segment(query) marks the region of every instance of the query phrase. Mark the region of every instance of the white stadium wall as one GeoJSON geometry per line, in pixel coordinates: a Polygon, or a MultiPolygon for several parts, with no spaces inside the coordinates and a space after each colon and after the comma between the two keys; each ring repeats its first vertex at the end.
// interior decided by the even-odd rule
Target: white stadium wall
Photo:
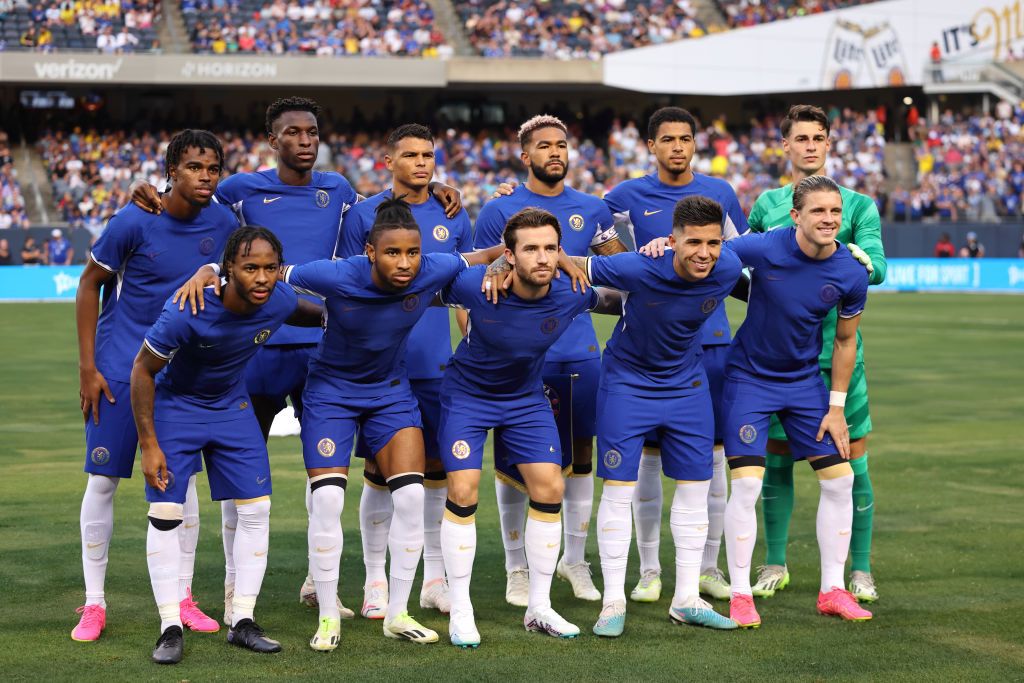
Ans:
{"type": "Polygon", "coordinates": [[[604,60],[604,85],[643,92],[718,95],[732,95],[865,88],[923,84],[926,69],[931,69],[930,49],[937,40],[947,64],[982,63],[1005,59],[1012,48],[1018,55],[1024,44],[1024,0],[892,0],[735,30],[694,40],[685,40],[608,55],[604,60]]]}

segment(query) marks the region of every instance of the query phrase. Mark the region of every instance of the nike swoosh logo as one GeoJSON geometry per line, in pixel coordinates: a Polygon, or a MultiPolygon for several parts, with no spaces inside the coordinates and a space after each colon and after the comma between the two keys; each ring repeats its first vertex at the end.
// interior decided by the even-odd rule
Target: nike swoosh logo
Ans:
{"type": "Polygon", "coordinates": [[[200,343],[198,348],[205,349],[212,348],[216,346],[216,344],[206,344],[200,343]]]}
{"type": "Polygon", "coordinates": [[[546,546],[548,548],[555,548],[559,546],[559,543],[547,543],[546,546]]]}
{"type": "Polygon", "coordinates": [[[197,523],[193,523],[195,524],[185,524],[184,526],[186,529],[198,527],[200,525],[197,523]]]}
{"type": "Polygon", "coordinates": [[[619,531],[619,529],[615,528],[604,527],[600,530],[603,532],[610,532],[619,531]]]}
{"type": "Polygon", "coordinates": [[[475,547],[473,546],[459,545],[458,548],[459,551],[464,551],[471,550],[475,547]]]}
{"type": "Polygon", "coordinates": [[[748,534],[744,535],[740,535],[736,537],[736,540],[741,542],[747,540],[751,538],[751,534],[748,534]]]}
{"type": "Polygon", "coordinates": [[[258,476],[256,480],[258,485],[262,485],[267,481],[267,477],[260,478],[258,476]]]}
{"type": "Polygon", "coordinates": [[[862,512],[866,511],[872,507],[873,507],[873,503],[870,504],[864,507],[857,506],[856,509],[858,512],[862,512]]]}
{"type": "Polygon", "coordinates": [[[236,527],[227,525],[225,523],[224,528],[225,528],[231,531],[235,531],[236,529],[236,527]]]}
{"type": "Polygon", "coordinates": [[[708,525],[699,525],[697,528],[698,531],[703,531],[707,529],[708,527],[708,525]]]}
{"type": "Polygon", "coordinates": [[[492,324],[497,324],[501,322],[502,321],[492,319],[488,319],[484,318],[481,322],[483,323],[492,324]]]}
{"type": "Polygon", "coordinates": [[[647,217],[661,212],[664,210],[657,210],[653,211],[645,210],[644,212],[644,216],[647,217]]]}
{"type": "Polygon", "coordinates": [[[414,553],[419,552],[420,548],[413,548],[405,547],[405,551],[408,553],[414,553]]]}
{"type": "Polygon", "coordinates": [[[263,203],[265,204],[269,204],[274,202],[282,198],[281,196],[277,196],[272,198],[266,197],[263,198],[263,203]]]}
{"type": "Polygon", "coordinates": [[[642,497],[638,499],[638,502],[643,503],[648,502],[652,502],[658,499],[657,498],[657,497],[648,498],[644,498],[642,497]]]}
{"type": "Polygon", "coordinates": [[[360,306],[342,306],[342,311],[345,312],[351,312],[359,310],[363,307],[360,306]]]}
{"type": "Polygon", "coordinates": [[[665,301],[655,301],[651,302],[647,302],[646,306],[650,307],[654,307],[662,305],[666,303],[665,301]]]}
{"type": "Polygon", "coordinates": [[[780,281],[783,279],[781,278],[776,276],[768,275],[767,274],[766,279],[770,281],[780,281]]]}
{"type": "Polygon", "coordinates": [[[332,549],[337,546],[333,545],[332,546],[324,548],[317,546],[316,547],[316,552],[328,552],[332,550],[332,549]]]}
{"type": "Polygon", "coordinates": [[[102,542],[98,543],[87,543],[87,549],[91,549],[103,546],[105,544],[102,542]]]}
{"type": "Polygon", "coordinates": [[[376,526],[388,521],[387,519],[384,519],[380,520],[371,520],[373,525],[376,526]]]}
{"type": "Polygon", "coordinates": [[[152,551],[154,552],[149,552],[147,553],[147,557],[153,556],[160,553],[158,552],[160,551],[152,551]]]}
{"type": "Polygon", "coordinates": [[[264,551],[260,552],[254,552],[254,555],[257,557],[261,557],[267,555],[267,552],[269,551],[264,551]]]}

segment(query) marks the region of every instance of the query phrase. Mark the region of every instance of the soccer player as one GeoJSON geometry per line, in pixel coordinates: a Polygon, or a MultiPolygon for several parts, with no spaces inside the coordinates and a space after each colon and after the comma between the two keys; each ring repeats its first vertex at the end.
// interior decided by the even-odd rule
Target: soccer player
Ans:
{"type": "Polygon", "coordinates": [[[319,261],[286,268],[286,281],[297,288],[326,298],[327,330],[312,360],[303,399],[302,434],[303,453],[312,492],[309,548],[320,613],[319,629],[309,644],[314,650],[334,650],[341,638],[336,596],[343,537],[340,521],[353,439],[358,428],[385,479],[395,507],[387,541],[391,556],[389,601],[382,627],[386,637],[424,643],[436,642],[439,636],[408,615],[407,604],[423,544],[424,456],[420,413],[404,367],[409,333],[423,315],[434,296],[469,264],[484,263],[499,255],[501,248],[463,255],[435,253],[422,255],[420,229],[409,206],[399,198],[381,201],[368,238],[367,255],[333,261],[319,261]]]}
{"type": "Polygon", "coordinates": [[[849,434],[843,410],[856,360],[856,332],[867,295],[868,273],[846,247],[836,241],[844,210],[839,186],[826,176],[810,176],[794,186],[790,219],[796,227],[740,237],[727,244],[753,272],[747,315],[729,350],[724,393],[726,454],[731,472],[732,488],[726,511],[725,534],[731,584],[730,617],[744,628],[760,626],[750,587],[750,562],[756,540],[756,502],[761,490],[770,415],[779,415],[794,458],[806,458],[820,481],[817,532],[821,565],[821,587],[816,608],[820,613],[857,621],[871,619],[871,613],[859,607],[855,598],[843,588],[843,571],[849,547],[853,505],[849,434]],[[834,309],[839,309],[832,354],[831,391],[827,390],[818,368],[824,322],[834,309]]]}
{"type": "MultiPolygon", "coordinates": [[[[269,144],[276,154],[276,168],[252,173],[238,173],[227,178],[219,185],[216,200],[233,208],[241,223],[269,226],[281,241],[293,264],[334,257],[345,212],[359,200],[357,194],[345,177],[338,173],[313,171],[319,146],[319,118],[322,110],[315,101],[301,97],[277,99],[266,109],[265,124],[269,144]]],[[[310,358],[322,336],[322,330],[285,325],[246,368],[248,388],[257,418],[266,437],[277,414],[290,398],[297,417],[301,417],[301,397],[310,358]]],[[[229,622],[234,569],[230,564],[232,542],[237,522],[229,500],[222,504],[226,566],[225,589],[225,622],[229,622]]],[[[133,200],[143,209],[154,209],[153,198],[155,191],[147,182],[133,186],[133,200]]],[[[213,271],[203,271],[192,286],[201,302],[203,287],[211,284],[219,288],[219,279],[213,271]]],[[[438,184],[433,191],[451,212],[453,203],[458,204],[458,194],[451,188],[438,184]]],[[[300,602],[316,607],[316,593],[308,573],[300,591],[300,602]]],[[[341,614],[347,619],[355,615],[352,611],[341,605],[341,614]]]]}
{"type": "MultiPolygon", "coordinates": [[[[695,153],[696,119],[687,111],[677,107],[663,107],[649,118],[647,146],[657,163],[656,173],[619,183],[603,199],[616,216],[624,215],[632,226],[635,246],[639,247],[658,237],[666,237],[673,229],[672,216],[677,202],[686,197],[701,196],[716,200],[723,208],[722,237],[727,241],[747,231],[747,221],[734,191],[727,181],[694,172],[691,164],[695,153]]],[[[728,585],[718,565],[727,489],[723,443],[721,401],[725,358],[731,335],[724,305],[716,307],[701,330],[700,341],[716,424],[713,468],[708,501],[708,535],[701,564],[700,591],[717,599],[729,598],[728,585]]],[[[640,563],[641,578],[629,597],[639,602],[656,602],[661,592],[659,550],[662,513],[661,463],[656,439],[650,439],[644,446],[633,503],[640,563]]]]}
{"type": "MultiPolygon", "coordinates": [[[[217,138],[207,131],[186,130],[174,136],[166,150],[165,167],[172,189],[160,197],[161,214],[151,215],[131,205],[119,208],[94,246],[79,282],[76,303],[80,375],[80,395],[86,435],[86,471],[89,477],[81,509],[82,556],[87,599],[71,638],[81,641],[98,640],[106,622],[104,584],[113,524],[113,497],[121,478],[131,477],[138,440],[128,397],[132,362],[149,326],[157,320],[164,302],[190,273],[221,251],[237,222],[228,208],[211,202],[223,165],[223,151],[217,138]],[[99,312],[102,288],[103,309],[99,312]]],[[[178,531],[182,547],[178,594],[182,622],[193,630],[212,632],[219,630],[218,623],[201,612],[190,594],[199,528],[198,506],[194,477],[188,477],[183,522],[178,531]]]]}
{"type": "Polygon", "coordinates": [[[736,623],[716,613],[699,595],[700,572],[708,528],[709,487],[712,478],[715,419],[707,373],[701,362],[701,332],[741,277],[741,264],[734,252],[722,250],[724,217],[721,204],[711,199],[693,194],[679,201],[672,212],[671,255],[654,260],[637,253],[587,259],[586,266],[591,283],[615,288],[627,293],[625,310],[606,347],[598,399],[598,474],[605,482],[598,512],[598,538],[604,582],[604,604],[593,630],[598,636],[617,637],[623,633],[626,607],[624,584],[632,529],[631,510],[646,435],[655,434],[661,449],[660,463],[676,484],[670,519],[676,554],[675,593],[668,613],[672,622],[724,629],[736,629],[736,623]]]}
{"type": "Polygon", "coordinates": [[[248,361],[285,321],[318,327],[322,311],[318,305],[299,299],[289,287],[275,287],[282,262],[281,244],[270,230],[255,226],[236,229],[227,242],[222,270],[228,280],[220,295],[208,297],[203,311],[196,316],[179,313],[177,305],[169,299],[156,323],[150,328],[134,362],[131,379],[131,401],[142,451],[148,503],[147,562],[162,629],[151,659],[159,664],[177,664],[183,656],[182,624],[177,603],[177,573],[181,552],[177,529],[182,525],[186,483],[200,468],[200,454],[205,457],[213,500],[234,499],[239,525],[231,552],[237,572],[228,642],[261,653],[279,652],[281,648],[254,620],[254,609],[267,565],[271,489],[269,455],[245,387],[243,370],[248,361]]]}
{"type": "MultiPolygon", "coordinates": [[[[475,243],[478,249],[500,244],[503,232],[510,217],[525,207],[539,207],[553,214],[563,229],[561,240],[565,253],[571,256],[585,256],[591,248],[596,254],[612,254],[628,251],[617,236],[611,214],[601,200],[566,186],[564,180],[570,164],[566,125],[556,117],[540,114],[523,123],[518,132],[522,162],[527,170],[527,182],[507,195],[495,198],[482,208],[475,225],[475,243]]],[[[574,375],[572,398],[572,453],[564,454],[572,471],[565,484],[565,553],[557,567],[557,574],[572,585],[575,596],[585,600],[600,600],[601,594],[594,585],[584,553],[592,510],[594,490],[592,467],[597,387],[600,371],[600,349],[589,313],[573,320],[572,325],[548,351],[543,371],[545,375],[574,375]]],[[[523,524],[526,516],[527,497],[514,467],[508,472],[499,472],[495,482],[505,555],[507,576],[506,599],[512,605],[527,606],[529,591],[523,524]]]]}
{"type": "MultiPolygon", "coordinates": [[[[388,136],[384,164],[392,174],[392,187],[358,204],[347,213],[337,252],[339,258],[364,254],[377,207],[391,197],[400,197],[409,204],[420,230],[422,253],[460,253],[472,250],[472,225],[464,209],[452,218],[446,217],[443,204],[428,192],[435,166],[433,133],[420,124],[407,124],[398,127],[388,136]]],[[[425,312],[410,334],[405,362],[411,388],[416,397],[422,420],[426,458],[424,516],[424,575],[420,598],[420,608],[449,612],[449,599],[440,544],[440,528],[447,496],[445,475],[438,450],[437,431],[440,409],[439,392],[444,370],[452,352],[448,310],[434,307],[425,312]]],[[[366,576],[361,614],[368,618],[384,618],[388,599],[385,559],[392,510],[391,495],[374,459],[365,459],[364,480],[359,507],[360,532],[366,576]]],[[[466,311],[458,310],[460,329],[466,330],[466,311]]],[[[365,455],[366,447],[361,438],[357,443],[356,455],[365,455]]]]}
{"type": "Polygon", "coordinates": [[[560,441],[551,408],[543,390],[542,375],[546,352],[561,336],[572,333],[574,319],[590,310],[621,310],[618,293],[591,290],[581,297],[564,279],[553,279],[562,234],[558,219],[548,211],[530,207],[512,214],[502,235],[506,259],[512,267],[510,295],[495,306],[489,306],[480,286],[485,276],[483,267],[466,271],[441,293],[441,302],[469,309],[470,334],[460,343],[445,372],[441,390],[440,450],[448,478],[448,498],[440,536],[451,589],[450,636],[453,645],[476,648],[480,642],[469,591],[476,546],[475,516],[486,433],[492,429],[509,454],[508,459],[519,470],[529,495],[529,512],[525,527],[525,551],[529,574],[528,603],[524,618],[525,629],[571,639],[579,634],[579,628],[565,620],[550,605],[550,585],[555,572],[561,538],[560,512],[564,490],[560,441]]]}
{"type": "MultiPolygon", "coordinates": [[[[857,355],[845,410],[851,438],[851,464],[854,474],[854,511],[850,544],[852,562],[849,589],[861,601],[875,601],[878,596],[870,565],[871,540],[874,510],[874,495],[868,470],[867,439],[871,427],[861,334],[857,333],[857,355]]],[[[760,233],[791,224],[790,213],[794,186],[804,178],[823,174],[830,143],[830,128],[827,116],[820,108],[809,105],[793,105],[781,123],[783,147],[792,165],[792,184],[762,193],[748,216],[751,229],[760,233]]],[[[769,597],[789,584],[790,577],[786,563],[786,547],[794,499],[793,478],[793,460],[778,419],[773,417],[769,435],[763,501],[767,557],[752,588],[754,596],[769,597]]],[[[881,236],[881,224],[878,209],[870,197],[840,186],[843,202],[843,215],[836,239],[851,248],[870,268],[870,284],[880,284],[885,280],[886,262],[881,236]]],[[[828,385],[832,366],[832,341],[836,326],[836,316],[834,312],[826,319],[823,329],[823,347],[819,362],[822,378],[828,385]]]]}

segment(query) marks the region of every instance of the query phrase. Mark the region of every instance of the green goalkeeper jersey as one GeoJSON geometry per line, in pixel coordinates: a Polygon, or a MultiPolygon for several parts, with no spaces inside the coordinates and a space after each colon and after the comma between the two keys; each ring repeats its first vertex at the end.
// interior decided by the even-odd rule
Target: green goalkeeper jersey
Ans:
{"type": "MultiPolygon", "coordinates": [[[[843,204],[842,222],[836,239],[844,244],[855,243],[871,257],[874,270],[870,277],[870,284],[879,284],[885,280],[886,262],[882,240],[880,215],[874,202],[870,197],[844,187],[840,187],[843,204]]],[[[747,219],[751,229],[756,232],[764,232],[780,227],[788,227],[794,225],[789,213],[792,207],[793,184],[764,192],[757,199],[747,219]]],[[[837,313],[834,309],[825,321],[822,334],[823,344],[819,361],[820,367],[831,368],[837,313]]],[[[857,363],[863,363],[862,339],[858,329],[857,338],[857,363]]]]}

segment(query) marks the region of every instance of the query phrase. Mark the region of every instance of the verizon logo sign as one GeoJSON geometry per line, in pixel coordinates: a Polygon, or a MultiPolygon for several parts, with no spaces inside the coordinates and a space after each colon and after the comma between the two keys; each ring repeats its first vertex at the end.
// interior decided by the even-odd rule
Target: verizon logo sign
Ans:
{"type": "Polygon", "coordinates": [[[34,67],[36,76],[41,79],[56,80],[101,81],[112,81],[120,70],[123,62],[120,58],[113,62],[85,62],[71,59],[61,62],[35,62],[34,67]]]}

